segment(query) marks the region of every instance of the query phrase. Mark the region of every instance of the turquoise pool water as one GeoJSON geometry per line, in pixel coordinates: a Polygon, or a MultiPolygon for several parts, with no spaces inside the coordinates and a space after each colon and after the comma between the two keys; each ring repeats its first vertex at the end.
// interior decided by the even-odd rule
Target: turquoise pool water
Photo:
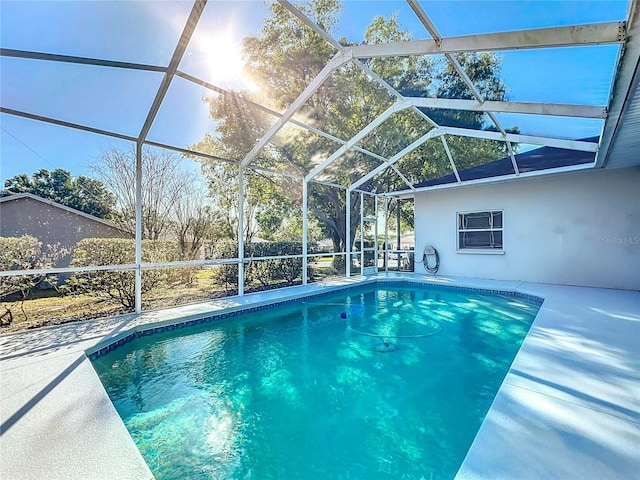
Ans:
{"type": "Polygon", "coordinates": [[[453,479],[482,421],[539,308],[539,304],[520,298],[415,287],[378,286],[364,287],[136,339],[92,362],[128,430],[157,479],[453,479]]]}

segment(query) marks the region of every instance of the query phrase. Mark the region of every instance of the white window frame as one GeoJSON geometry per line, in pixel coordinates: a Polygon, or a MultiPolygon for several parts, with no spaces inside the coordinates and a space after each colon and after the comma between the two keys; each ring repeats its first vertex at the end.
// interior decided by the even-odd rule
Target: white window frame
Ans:
{"type": "Polygon", "coordinates": [[[487,254],[502,255],[505,253],[504,242],[504,210],[500,209],[485,209],[481,210],[468,211],[460,212],[456,212],[456,252],[463,254],[487,254]],[[463,248],[460,244],[460,233],[469,232],[480,232],[478,231],[499,232],[502,234],[502,247],[481,247],[477,248],[469,247],[463,248]],[[472,214],[490,214],[489,228],[461,228],[461,216],[472,214]],[[502,227],[493,227],[493,218],[496,213],[500,213],[502,220],[502,227]]]}

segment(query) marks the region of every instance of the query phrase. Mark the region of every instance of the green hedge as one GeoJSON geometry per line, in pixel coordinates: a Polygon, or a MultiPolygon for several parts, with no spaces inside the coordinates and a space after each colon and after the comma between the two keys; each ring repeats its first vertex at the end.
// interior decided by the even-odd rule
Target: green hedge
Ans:
{"type": "MultiPolygon", "coordinates": [[[[73,274],[66,283],[65,288],[74,293],[88,293],[104,296],[117,301],[127,308],[135,308],[135,271],[91,271],[73,274]]],[[[71,267],[133,264],[135,261],[135,244],[133,239],[107,238],[88,238],[80,241],[74,249],[71,263],[71,267]]],[[[175,261],[180,260],[180,252],[176,242],[142,240],[142,261],[146,263],[157,263],[175,261]]],[[[181,273],[174,269],[163,268],[144,271],[142,277],[142,294],[147,293],[159,285],[180,279],[181,273]]]]}
{"type": "MultiPolygon", "coordinates": [[[[291,286],[296,280],[301,278],[302,270],[302,244],[298,242],[270,242],[268,243],[254,243],[245,245],[245,284],[249,287],[254,283],[267,287],[277,283],[291,286]],[[252,258],[280,256],[285,255],[301,255],[297,258],[254,260],[252,258]]],[[[238,268],[236,264],[221,266],[216,273],[216,281],[237,287],[238,279],[238,268]]],[[[236,242],[225,240],[217,244],[215,250],[219,258],[235,258],[237,250],[236,242]]]]}
{"type": "MultiPolygon", "coordinates": [[[[250,291],[252,287],[267,287],[277,284],[282,286],[291,285],[301,278],[302,268],[302,258],[252,260],[257,257],[268,257],[288,255],[302,255],[302,245],[298,242],[272,242],[245,245],[245,283],[250,291]]],[[[72,274],[65,286],[66,291],[77,293],[89,293],[113,299],[128,308],[135,308],[135,275],[133,271],[91,271],[72,274]]],[[[71,267],[133,264],[135,260],[135,245],[132,239],[89,238],[79,242],[73,252],[71,267]]],[[[158,263],[176,261],[180,259],[180,252],[176,242],[144,240],[142,243],[143,263],[158,263]]],[[[182,269],[161,268],[150,270],[144,270],[142,278],[142,294],[147,293],[158,287],[182,280],[181,275],[182,269]]],[[[238,264],[220,265],[214,272],[214,282],[225,285],[226,290],[237,290],[238,278],[238,264]]],[[[217,258],[235,258],[237,250],[236,242],[225,240],[216,244],[214,250],[217,258]]]]}
{"type": "MultiPolygon", "coordinates": [[[[275,259],[249,261],[245,274],[245,282],[250,283],[257,281],[262,285],[266,287],[276,282],[283,282],[288,285],[293,284],[296,279],[301,278],[302,270],[302,257],[297,258],[275,259]]],[[[270,243],[258,243],[245,246],[245,254],[246,258],[251,259],[255,257],[263,257],[289,255],[302,255],[302,244],[297,242],[274,242],[270,243]]]]}

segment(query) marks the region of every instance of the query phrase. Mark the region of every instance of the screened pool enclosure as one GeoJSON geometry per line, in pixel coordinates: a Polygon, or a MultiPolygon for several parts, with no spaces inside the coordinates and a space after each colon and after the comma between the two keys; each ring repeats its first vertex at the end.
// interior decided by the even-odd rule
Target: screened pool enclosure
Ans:
{"type": "MultiPolygon", "coordinates": [[[[0,199],[1,241],[6,241],[0,293],[5,309],[17,317],[23,300],[48,300],[42,315],[73,318],[143,310],[340,277],[392,271],[424,271],[415,252],[414,226],[424,221],[413,214],[415,193],[598,168],[637,164],[632,143],[617,142],[619,154],[611,156],[614,138],[630,126],[620,123],[624,107],[637,99],[638,24],[636,2],[342,2],[272,2],[2,2],[2,180],[5,189],[0,199]]],[[[491,241],[496,246],[503,226],[501,212],[489,212],[491,241]]],[[[458,234],[466,234],[473,219],[462,213],[458,234]]],[[[472,247],[479,236],[459,240],[472,247]]]]}

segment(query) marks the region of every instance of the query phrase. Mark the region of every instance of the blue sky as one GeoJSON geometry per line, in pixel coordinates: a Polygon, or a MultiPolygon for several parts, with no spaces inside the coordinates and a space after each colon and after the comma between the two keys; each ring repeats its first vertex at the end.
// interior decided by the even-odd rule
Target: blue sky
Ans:
{"type": "MultiPolygon", "coordinates": [[[[0,4],[1,47],[161,65],[168,64],[191,7],[191,2],[111,1],[51,1],[39,2],[3,0],[0,4]]],[[[3,57],[0,64],[0,102],[2,106],[137,136],[161,79],[161,74],[7,58],[3,57]]],[[[616,46],[508,52],[503,54],[502,73],[509,90],[509,100],[542,102],[606,104],[618,50],[616,46]]],[[[624,20],[629,2],[597,0],[592,2],[524,1],[423,1],[422,5],[443,36],[450,36],[562,25],[624,20]]],[[[1,114],[0,119],[0,181],[22,172],[32,174],[39,168],[66,168],[75,175],[88,173],[89,166],[107,147],[129,148],[125,142],[1,114]]],[[[262,21],[268,10],[264,3],[253,1],[209,1],[180,69],[230,88],[240,83],[233,58],[242,36],[259,34],[262,21]]],[[[175,79],[148,138],[179,146],[192,145],[214,128],[202,99],[207,91],[181,79],[175,79]]],[[[398,1],[345,1],[340,25],[334,36],[361,42],[366,28],[375,15],[388,16],[396,11],[401,24],[417,38],[430,38],[406,3],[398,1]]],[[[519,125],[523,133],[540,134],[562,131],[564,137],[575,138],[599,133],[602,122],[557,120],[553,125],[538,117],[501,115],[505,126],[519,125]]]]}

